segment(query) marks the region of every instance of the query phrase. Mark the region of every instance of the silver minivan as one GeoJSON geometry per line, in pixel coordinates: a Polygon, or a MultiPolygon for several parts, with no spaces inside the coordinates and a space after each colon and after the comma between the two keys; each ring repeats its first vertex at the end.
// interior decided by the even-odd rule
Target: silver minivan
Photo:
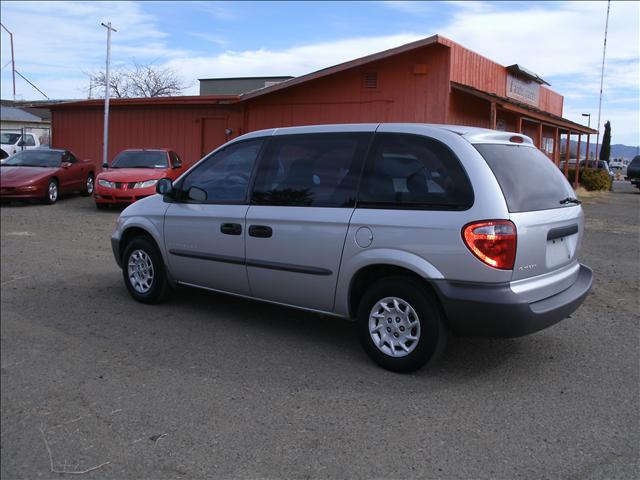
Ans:
{"type": "Polygon", "coordinates": [[[363,348],[381,367],[400,372],[414,371],[427,363],[442,349],[447,335],[516,337],[541,330],[567,317],[582,303],[592,284],[592,271],[577,260],[584,228],[583,211],[568,182],[554,164],[521,134],[458,126],[411,124],[352,124],[282,128],[255,132],[241,136],[213,151],[172,183],[168,178],[158,181],[156,194],[130,206],[122,212],[111,241],[116,260],[122,268],[125,285],[136,301],[158,303],[177,285],[222,292],[356,320],[363,348]]]}

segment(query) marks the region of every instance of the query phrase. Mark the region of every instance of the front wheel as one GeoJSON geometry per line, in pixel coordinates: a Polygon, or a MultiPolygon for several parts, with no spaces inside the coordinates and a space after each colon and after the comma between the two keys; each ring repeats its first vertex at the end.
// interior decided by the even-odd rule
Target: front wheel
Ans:
{"type": "Polygon", "coordinates": [[[441,314],[435,299],[425,288],[407,278],[395,277],[377,281],[363,296],[358,311],[358,326],[360,338],[363,348],[374,361],[384,368],[396,372],[407,373],[417,370],[435,358],[442,349],[446,340],[446,334],[441,314]]]}
{"type": "Polygon", "coordinates": [[[153,304],[162,302],[168,296],[169,287],[161,254],[150,239],[143,237],[136,237],[127,244],[122,259],[122,271],[125,284],[129,292],[134,299],[143,303],[153,304]]]}
{"type": "Polygon", "coordinates": [[[89,173],[86,179],[85,184],[84,190],[82,191],[82,195],[86,196],[90,196],[93,194],[94,190],[94,177],[93,173],[89,173]]]}
{"type": "Polygon", "coordinates": [[[59,194],[59,187],[58,183],[56,179],[51,179],[48,183],[46,192],[43,200],[45,204],[54,204],[58,200],[59,194]]]}

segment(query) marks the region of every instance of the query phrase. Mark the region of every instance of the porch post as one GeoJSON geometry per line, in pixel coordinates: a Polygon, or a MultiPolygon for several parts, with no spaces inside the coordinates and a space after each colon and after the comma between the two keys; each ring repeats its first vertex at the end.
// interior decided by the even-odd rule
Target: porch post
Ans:
{"type": "Polygon", "coordinates": [[[538,126],[538,147],[541,151],[542,149],[542,142],[543,126],[541,121],[538,126]]]}
{"type": "Polygon", "coordinates": [[[522,133],[522,117],[521,115],[518,119],[517,127],[517,131],[518,133],[522,133]]]}
{"type": "Polygon", "coordinates": [[[496,104],[495,102],[491,102],[490,107],[491,107],[490,112],[490,128],[494,130],[496,129],[496,125],[497,121],[496,116],[497,118],[496,104]]]}
{"type": "Polygon", "coordinates": [[[586,156],[585,167],[588,168],[589,168],[589,154],[590,138],[590,134],[587,134],[586,147],[586,156]]]}
{"type": "Polygon", "coordinates": [[[558,127],[555,127],[554,136],[553,158],[553,160],[556,166],[560,165],[559,164],[560,147],[559,143],[560,143],[559,131],[558,127]]]}
{"type": "Polygon", "coordinates": [[[570,147],[571,131],[567,130],[566,151],[565,159],[564,172],[565,177],[568,179],[569,160],[570,158],[570,147]]]}
{"type": "Polygon", "coordinates": [[[577,189],[579,182],[580,157],[581,145],[581,138],[582,134],[580,132],[578,135],[577,156],[576,163],[576,167],[574,183],[574,189],[577,189]]]}

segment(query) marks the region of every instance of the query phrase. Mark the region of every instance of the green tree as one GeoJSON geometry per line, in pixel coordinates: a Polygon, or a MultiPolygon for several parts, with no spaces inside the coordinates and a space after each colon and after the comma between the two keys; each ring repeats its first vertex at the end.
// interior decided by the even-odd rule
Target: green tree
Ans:
{"type": "Polygon", "coordinates": [[[608,162],[610,157],[611,137],[611,126],[609,120],[605,124],[605,129],[601,146],[599,158],[600,160],[604,160],[608,162]]]}

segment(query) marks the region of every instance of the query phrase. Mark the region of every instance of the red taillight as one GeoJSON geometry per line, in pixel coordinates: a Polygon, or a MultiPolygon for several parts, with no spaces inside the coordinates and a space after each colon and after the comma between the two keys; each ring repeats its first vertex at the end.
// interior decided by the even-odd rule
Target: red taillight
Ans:
{"type": "Polygon", "coordinates": [[[497,269],[509,270],[513,269],[516,253],[517,235],[515,226],[511,221],[503,220],[493,220],[491,221],[485,221],[475,222],[464,227],[462,233],[463,239],[466,245],[476,257],[486,264],[497,269]]]}

